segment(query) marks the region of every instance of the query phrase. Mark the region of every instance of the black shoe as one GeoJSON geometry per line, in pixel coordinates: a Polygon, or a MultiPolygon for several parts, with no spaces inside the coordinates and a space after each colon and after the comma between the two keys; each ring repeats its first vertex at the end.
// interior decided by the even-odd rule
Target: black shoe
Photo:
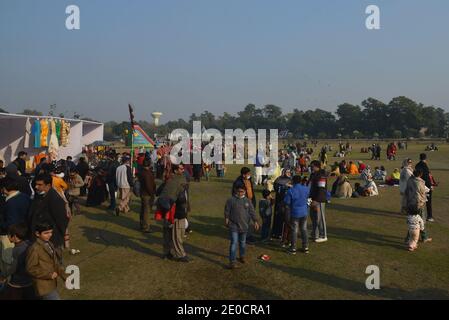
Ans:
{"type": "Polygon", "coordinates": [[[177,259],[178,262],[182,262],[186,263],[190,262],[190,259],[186,256],[182,257],[177,259]]]}
{"type": "Polygon", "coordinates": [[[302,251],[303,253],[308,254],[309,254],[309,248],[303,248],[302,251]]]}
{"type": "Polygon", "coordinates": [[[118,216],[120,215],[120,209],[119,208],[115,208],[115,215],[118,216]]]}
{"type": "Polygon", "coordinates": [[[154,231],[150,229],[144,230],[146,229],[142,229],[141,232],[145,234],[149,234],[154,232],[154,231]]]}
{"type": "Polygon", "coordinates": [[[289,250],[287,251],[289,254],[296,255],[297,251],[297,250],[293,248],[289,248],[291,249],[287,249],[289,250]]]}
{"type": "Polygon", "coordinates": [[[162,257],[164,260],[173,260],[174,258],[174,256],[170,253],[167,254],[162,257]]]}

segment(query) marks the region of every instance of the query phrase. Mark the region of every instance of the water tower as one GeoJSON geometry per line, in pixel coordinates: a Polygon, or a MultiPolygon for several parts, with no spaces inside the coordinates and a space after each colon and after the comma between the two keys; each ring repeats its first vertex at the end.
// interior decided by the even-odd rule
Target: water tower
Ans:
{"type": "Polygon", "coordinates": [[[154,125],[157,127],[159,125],[159,121],[160,117],[164,114],[160,112],[154,112],[151,114],[153,119],[154,119],[154,125]]]}

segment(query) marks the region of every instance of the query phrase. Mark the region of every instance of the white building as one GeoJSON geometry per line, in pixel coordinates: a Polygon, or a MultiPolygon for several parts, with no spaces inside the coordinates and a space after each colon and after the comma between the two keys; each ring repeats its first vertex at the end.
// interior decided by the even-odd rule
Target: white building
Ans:
{"type": "Polygon", "coordinates": [[[28,148],[24,148],[25,138],[27,134],[26,128],[27,118],[32,124],[38,119],[46,119],[63,120],[70,123],[70,132],[68,136],[68,143],[65,147],[61,146],[58,151],[58,159],[64,159],[69,155],[76,159],[81,155],[83,147],[99,140],[103,140],[104,128],[104,123],[74,119],[70,119],[47,116],[33,116],[4,113],[0,113],[0,158],[7,163],[14,160],[19,152],[23,151],[27,152],[30,158],[48,149],[47,147],[34,148],[34,135],[27,135],[30,141],[28,148]]]}

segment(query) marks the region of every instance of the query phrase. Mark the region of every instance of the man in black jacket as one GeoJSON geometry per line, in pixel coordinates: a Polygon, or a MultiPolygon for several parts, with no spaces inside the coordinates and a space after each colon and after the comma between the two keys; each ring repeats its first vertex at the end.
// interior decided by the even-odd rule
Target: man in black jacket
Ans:
{"type": "Polygon", "coordinates": [[[25,151],[21,151],[18,153],[18,157],[8,166],[10,166],[14,165],[17,169],[20,172],[21,176],[26,176],[26,166],[27,154],[25,151]]]}
{"type": "Polygon", "coordinates": [[[40,223],[46,222],[54,226],[53,233],[51,240],[55,247],[62,248],[64,244],[64,237],[68,224],[68,220],[66,208],[64,200],[60,196],[52,187],[52,177],[47,174],[43,174],[35,178],[36,194],[31,206],[30,215],[30,223],[32,234],[34,234],[36,225],[40,223]]]}
{"type": "Polygon", "coordinates": [[[7,167],[6,174],[7,178],[14,180],[17,184],[19,189],[18,189],[21,193],[25,194],[30,197],[32,193],[32,192],[29,181],[28,180],[25,176],[19,174],[19,171],[15,165],[11,165],[7,167]]]}
{"type": "Polygon", "coordinates": [[[116,171],[118,167],[120,164],[117,159],[117,155],[115,153],[110,155],[110,158],[108,162],[107,173],[106,182],[108,186],[110,199],[110,204],[108,208],[108,209],[113,210],[117,209],[116,208],[116,197],[115,195],[118,189],[117,187],[116,176],[116,171]]]}
{"type": "Polygon", "coordinates": [[[425,153],[421,153],[420,156],[420,162],[417,163],[415,167],[416,170],[422,170],[423,174],[422,178],[425,182],[426,187],[430,189],[430,190],[427,197],[426,207],[427,221],[430,222],[434,222],[432,208],[432,195],[433,187],[432,182],[430,176],[430,170],[427,163],[427,156],[425,153]]]}
{"type": "Polygon", "coordinates": [[[310,185],[310,197],[312,201],[310,208],[310,214],[312,222],[312,232],[311,237],[313,241],[319,243],[327,241],[327,233],[325,215],[325,204],[327,200],[327,176],[325,171],[321,167],[321,163],[316,160],[311,163],[312,174],[311,172],[309,183],[310,185]]]}
{"type": "MultiPolygon", "coordinates": [[[[77,165],[76,168],[77,171],[83,180],[84,182],[89,171],[89,166],[84,157],[80,157],[77,165]]],[[[86,194],[86,186],[83,186],[80,190],[80,196],[85,196],[86,194]]]]}

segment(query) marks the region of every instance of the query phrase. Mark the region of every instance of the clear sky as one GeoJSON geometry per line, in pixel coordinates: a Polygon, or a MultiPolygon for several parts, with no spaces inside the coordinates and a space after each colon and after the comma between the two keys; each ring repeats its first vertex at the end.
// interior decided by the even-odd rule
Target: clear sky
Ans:
{"type": "Polygon", "coordinates": [[[369,96],[388,102],[394,96],[405,95],[425,104],[439,106],[449,111],[449,0],[340,0],[97,0],[0,0],[0,106],[11,112],[19,112],[28,107],[47,112],[50,104],[56,103],[60,112],[68,111],[67,116],[72,116],[74,111],[99,120],[128,120],[127,103],[135,105],[137,120],[150,120],[150,112],[158,110],[164,113],[163,122],[208,110],[216,114],[237,112],[250,102],[257,105],[276,104],[286,111],[318,107],[333,111],[338,104],[345,102],[357,104],[369,96]],[[365,26],[365,7],[370,4],[379,5],[381,12],[381,31],[368,31],[365,26]],[[71,4],[79,5],[81,13],[81,30],[69,31],[65,28],[65,7],[71,4]]]}

